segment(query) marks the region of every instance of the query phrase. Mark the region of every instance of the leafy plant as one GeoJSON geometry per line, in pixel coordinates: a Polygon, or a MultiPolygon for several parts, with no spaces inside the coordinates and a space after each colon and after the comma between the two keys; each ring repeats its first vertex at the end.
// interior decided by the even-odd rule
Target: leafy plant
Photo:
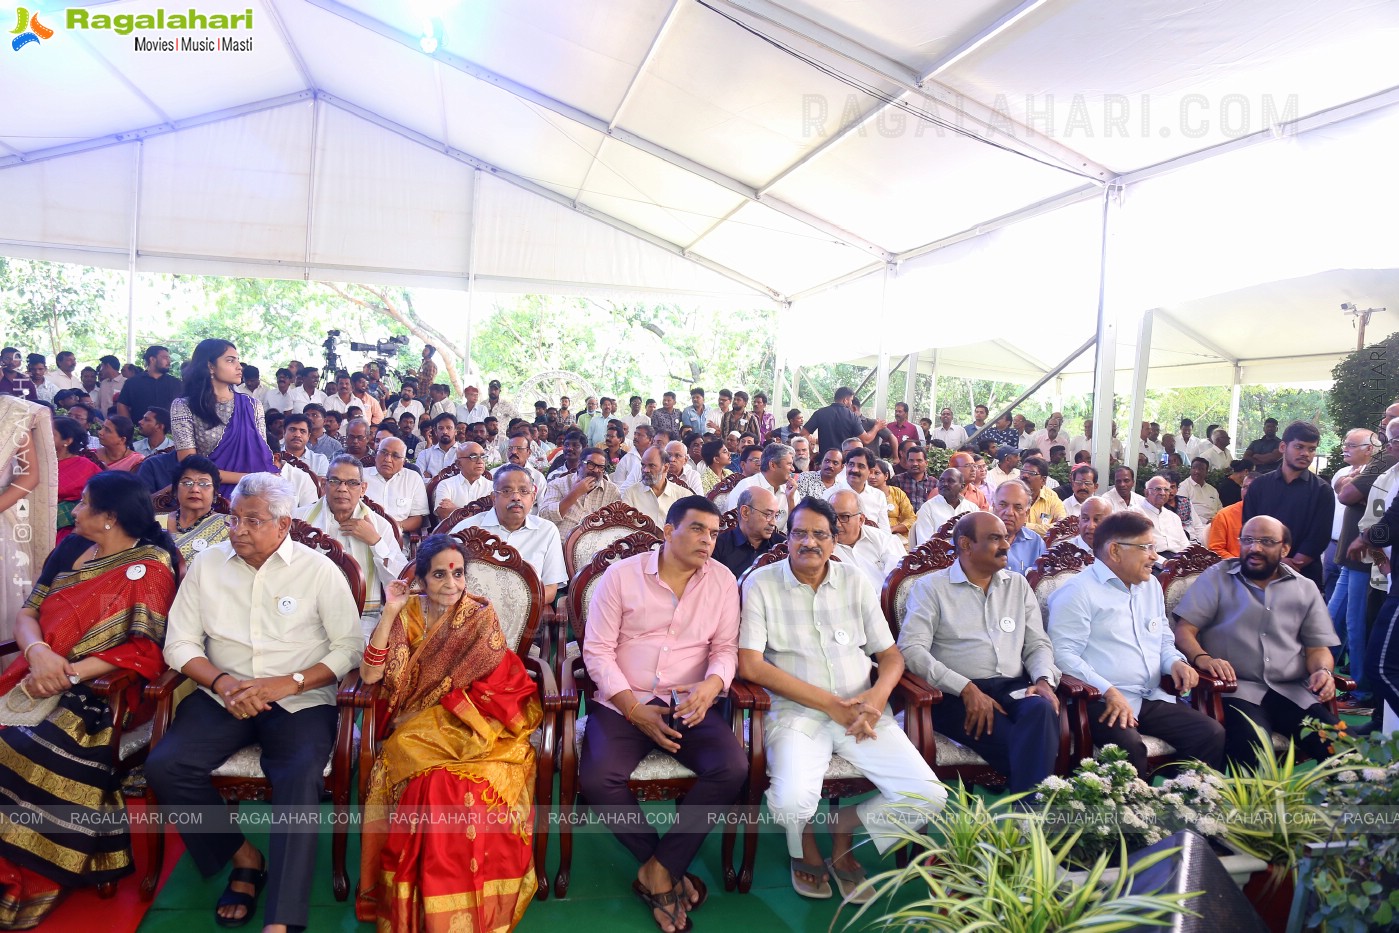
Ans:
{"type": "Polygon", "coordinates": [[[1192,913],[1186,904],[1200,893],[1132,895],[1129,891],[1135,874],[1175,854],[1176,849],[1155,853],[1127,866],[1126,846],[1099,855],[1082,884],[1067,877],[1068,854],[1074,843],[1072,836],[1056,847],[1045,831],[1039,814],[1013,811],[1005,806],[988,807],[964,793],[952,798],[930,825],[930,836],[909,833],[909,844],[919,851],[906,867],[891,870],[871,878],[877,896],[859,908],[845,924],[851,928],[886,897],[912,889],[920,892],[914,901],[875,918],[874,925],[910,931],[947,931],[994,930],[998,933],[1062,933],[1091,930],[1100,933],[1150,926],[1168,926],[1173,913],[1192,913]],[[1124,866],[1112,881],[1103,880],[1109,867],[1124,866]]]}

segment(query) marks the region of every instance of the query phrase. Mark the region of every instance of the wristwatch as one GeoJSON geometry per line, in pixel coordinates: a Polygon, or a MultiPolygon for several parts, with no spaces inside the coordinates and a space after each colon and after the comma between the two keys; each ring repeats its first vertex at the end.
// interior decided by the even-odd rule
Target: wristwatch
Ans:
{"type": "Polygon", "coordinates": [[[291,677],[296,686],[296,693],[301,693],[305,687],[305,675],[301,672],[296,672],[291,675],[291,677]]]}

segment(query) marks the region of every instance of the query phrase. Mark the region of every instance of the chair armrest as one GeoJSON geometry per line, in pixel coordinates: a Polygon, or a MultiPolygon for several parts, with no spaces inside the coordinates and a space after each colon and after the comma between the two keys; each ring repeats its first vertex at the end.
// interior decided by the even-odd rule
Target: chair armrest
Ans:
{"type": "Polygon", "coordinates": [[[524,664],[527,670],[535,680],[539,690],[543,709],[548,712],[558,711],[562,706],[562,695],[554,676],[551,667],[539,658],[530,657],[525,659],[524,664]]]}
{"type": "Polygon", "coordinates": [[[912,704],[920,707],[925,706],[930,707],[942,701],[943,694],[941,690],[928,684],[926,680],[909,671],[905,670],[895,690],[903,692],[912,704]]]}
{"type": "Polygon", "coordinates": [[[1333,673],[1332,675],[1336,691],[1339,693],[1356,691],[1357,687],[1356,681],[1349,677],[1333,673]]]}
{"type": "Polygon", "coordinates": [[[0,642],[0,656],[11,654],[19,653],[17,642],[12,640],[0,642]]]}
{"type": "Polygon", "coordinates": [[[766,690],[747,681],[735,677],[730,686],[730,697],[734,704],[758,714],[771,709],[771,698],[766,690]]]}
{"type": "Polygon", "coordinates": [[[186,678],[181,672],[173,669],[168,669],[158,678],[147,685],[144,690],[143,699],[156,701],[168,699],[173,695],[175,689],[181,685],[186,678]]]}
{"type": "Polygon", "coordinates": [[[1087,701],[1100,700],[1101,695],[1098,689],[1069,674],[1062,674],[1058,690],[1059,695],[1063,698],[1075,699],[1080,698],[1087,701]]]}
{"type": "Polygon", "coordinates": [[[142,678],[133,671],[125,669],[118,669],[96,678],[90,682],[89,686],[99,695],[108,696],[121,692],[141,682],[142,678]]]}
{"type": "Polygon", "coordinates": [[[370,709],[373,704],[373,685],[364,683],[357,669],[349,672],[340,683],[337,692],[337,706],[361,709],[370,709]]]}

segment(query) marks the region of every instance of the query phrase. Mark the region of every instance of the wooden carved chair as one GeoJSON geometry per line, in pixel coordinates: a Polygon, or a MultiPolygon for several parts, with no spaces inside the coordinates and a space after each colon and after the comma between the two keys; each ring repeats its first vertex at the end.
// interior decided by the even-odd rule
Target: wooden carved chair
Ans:
{"type": "Polygon", "coordinates": [[[1027,579],[1036,596],[1044,621],[1048,623],[1048,600],[1057,589],[1094,561],[1094,556],[1065,541],[1049,549],[1037,559],[1034,566],[1027,574],[1027,579]]]}
{"type": "Polygon", "coordinates": [[[362,496],[362,502],[367,508],[381,517],[389,524],[393,531],[396,541],[400,548],[403,546],[403,535],[398,522],[394,519],[385,511],[383,507],[367,496],[362,496]]]}
{"type": "MultiPolygon", "coordinates": [[[[234,803],[243,800],[269,800],[270,784],[262,771],[259,745],[254,744],[237,751],[211,773],[212,783],[227,802],[234,803]]],[[[333,750],[324,772],[338,822],[348,817],[354,742],[354,710],[342,706],[333,750]]],[[[299,519],[293,519],[290,534],[294,541],[323,552],[342,572],[355,602],[357,615],[362,614],[366,596],[365,581],[355,560],[333,539],[299,519]]],[[[178,671],[170,670],[145,688],[145,698],[157,703],[150,746],[154,748],[162,739],[173,721],[176,690],[187,678],[178,671]]],[[[164,829],[157,824],[153,829],[147,873],[142,882],[142,896],[148,900],[154,895],[164,857],[164,829]]],[[[349,893],[348,876],[342,871],[332,875],[333,892],[338,900],[345,900],[349,893]]],[[[344,865],[346,839],[333,839],[332,863],[344,865]]],[[[358,683],[358,671],[351,671],[342,682],[341,691],[353,690],[358,683]]],[[[158,802],[148,784],[144,793],[147,807],[154,813],[158,802]]]]}
{"type": "Polygon", "coordinates": [[[1046,548],[1052,548],[1059,543],[1078,535],[1078,516],[1074,515],[1065,518],[1051,525],[1045,535],[1046,548]]]}
{"type": "Polygon", "coordinates": [[[943,523],[936,531],[932,537],[933,540],[951,541],[954,528],[963,515],[958,514],[953,516],[943,523]]]}
{"type": "MultiPolygon", "coordinates": [[[[176,511],[179,507],[175,491],[172,484],[158,491],[152,495],[152,505],[157,515],[176,511]]],[[[220,493],[216,492],[212,508],[215,513],[230,514],[230,505],[227,499],[220,493]]]]}
{"type": "MultiPolygon", "coordinates": [[[[549,895],[545,861],[555,768],[556,726],[559,692],[556,681],[548,666],[528,652],[545,607],[543,586],[533,568],[511,546],[484,529],[469,528],[452,535],[465,544],[469,557],[466,567],[466,584],[468,592],[488,598],[497,614],[503,634],[536,683],[543,712],[541,727],[530,738],[536,753],[534,860],[539,887],[535,899],[543,900],[549,895]]],[[[341,688],[339,699],[343,715],[363,709],[358,748],[358,793],[361,807],[367,794],[370,771],[390,728],[378,718],[384,712],[375,703],[379,685],[365,685],[357,679],[341,688]]],[[[333,873],[336,878],[348,877],[345,860],[348,825],[338,820],[333,829],[333,873]]],[[[410,562],[399,577],[412,581],[415,567],[410,562]]]]}
{"type": "MultiPolygon", "coordinates": [[[[751,711],[748,721],[749,734],[745,743],[749,757],[749,774],[744,798],[745,830],[743,860],[733,885],[726,874],[726,890],[735,887],[741,892],[748,892],[752,885],[758,838],[755,820],[769,782],[766,762],[764,714],[771,708],[771,699],[765,689],[735,678],[732,691],[751,711]]],[[[930,734],[930,708],[942,695],[906,671],[890,700],[910,740],[921,750],[921,735],[930,734]]],[[[821,795],[835,809],[841,799],[873,791],[875,786],[842,756],[832,755],[822,782],[821,795]]],[[[758,556],[739,579],[740,593],[749,576],[761,569],[786,559],[788,555],[787,544],[783,543],[758,556]]]]}
{"type": "Polygon", "coordinates": [[[494,507],[494,499],[492,495],[486,495],[458,508],[443,518],[437,525],[437,529],[444,533],[451,533],[458,523],[472,516],[488,511],[494,507]]]}
{"type": "MultiPolygon", "coordinates": [[[[578,769],[587,716],[579,716],[579,700],[591,701],[596,688],[579,653],[579,657],[570,657],[564,667],[563,694],[560,711],[560,863],[554,886],[556,897],[566,896],[570,880],[572,853],[572,824],[581,807],[578,769]]],[[[580,645],[586,639],[587,612],[597,582],[610,565],[625,558],[645,553],[659,546],[660,539],[644,531],[637,531],[616,540],[600,550],[574,575],[569,590],[570,613],[580,645]]],[[[680,798],[693,784],[696,774],[663,751],[655,748],[638,764],[630,777],[629,785],[642,801],[680,798]]],[[[727,887],[734,876],[732,860],[736,828],[726,823],[721,850],[722,865],[727,887]]],[[[735,692],[731,691],[731,717],[734,730],[741,742],[743,737],[743,711],[748,708],[735,692]]]]}
{"type": "Polygon", "coordinates": [[[745,477],[740,473],[735,472],[725,477],[717,483],[707,494],[707,498],[724,512],[733,506],[728,502],[730,493],[745,477]]]}
{"type": "Polygon", "coordinates": [[[372,454],[368,454],[360,458],[361,467],[367,468],[374,467],[376,462],[376,457],[372,454]]]}
{"type": "Polygon", "coordinates": [[[451,477],[460,475],[460,469],[455,461],[435,474],[425,485],[430,510],[434,507],[436,490],[440,483],[451,477]]]}
{"type": "Polygon", "coordinates": [[[1223,559],[1205,547],[1197,544],[1193,544],[1163,564],[1157,578],[1162,588],[1168,618],[1174,618],[1175,610],[1195,579],[1206,570],[1223,559]]]}
{"type": "Polygon", "coordinates": [[[723,532],[731,530],[738,525],[738,510],[735,508],[724,512],[721,516],[720,521],[720,531],[723,532]]]}
{"type": "Polygon", "coordinates": [[[302,471],[312,479],[318,496],[325,496],[325,479],[318,474],[307,464],[303,460],[282,451],[281,460],[283,466],[291,466],[302,471]]]}

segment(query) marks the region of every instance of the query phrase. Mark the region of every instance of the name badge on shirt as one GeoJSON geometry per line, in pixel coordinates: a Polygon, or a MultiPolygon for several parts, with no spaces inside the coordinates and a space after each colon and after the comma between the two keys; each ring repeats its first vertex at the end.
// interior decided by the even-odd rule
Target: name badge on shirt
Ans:
{"type": "Polygon", "coordinates": [[[1015,629],[1015,620],[1009,617],[1004,617],[1000,620],[999,625],[1002,631],[1008,633],[1012,633],[1015,629]]]}
{"type": "Polygon", "coordinates": [[[1155,633],[1158,629],[1159,622],[1157,619],[1153,619],[1148,622],[1147,627],[1149,631],[1155,633]]]}
{"type": "Polygon", "coordinates": [[[142,579],[146,574],[146,567],[142,564],[136,564],[127,568],[126,573],[128,579],[134,581],[142,579]]]}
{"type": "Polygon", "coordinates": [[[207,549],[209,545],[208,541],[206,539],[198,538],[192,542],[191,548],[196,552],[201,552],[207,549]]]}
{"type": "Polygon", "coordinates": [[[834,640],[839,644],[843,646],[849,644],[850,640],[850,635],[848,631],[842,628],[837,628],[833,634],[834,640]]]}
{"type": "Polygon", "coordinates": [[[296,611],[297,601],[294,597],[289,596],[285,596],[278,599],[277,604],[278,612],[283,615],[289,615],[296,611]]]}
{"type": "Polygon", "coordinates": [[[410,498],[406,496],[396,498],[396,504],[399,506],[408,506],[410,503],[410,498]]]}

